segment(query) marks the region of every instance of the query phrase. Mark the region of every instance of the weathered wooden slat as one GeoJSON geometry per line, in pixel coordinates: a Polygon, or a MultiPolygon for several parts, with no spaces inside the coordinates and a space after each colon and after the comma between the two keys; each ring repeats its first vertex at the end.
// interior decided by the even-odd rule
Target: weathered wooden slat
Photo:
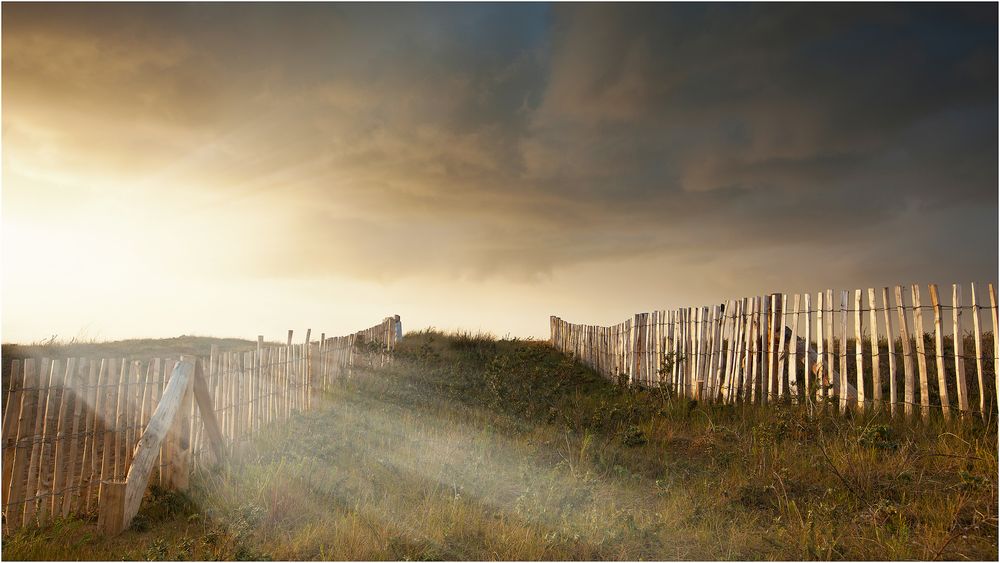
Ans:
{"type": "Polygon", "coordinates": [[[61,515],[62,500],[65,493],[66,475],[69,463],[68,454],[72,421],[73,408],[75,403],[72,391],[75,376],[76,358],[69,358],[66,362],[65,370],[62,375],[57,424],[57,431],[54,443],[52,477],[50,496],[46,501],[50,518],[55,518],[61,515]]]}
{"type": "Polygon", "coordinates": [[[695,393],[699,401],[704,400],[704,392],[705,388],[708,384],[708,375],[711,371],[712,365],[712,326],[713,320],[709,311],[708,307],[701,307],[701,327],[699,331],[701,335],[701,368],[698,374],[698,385],[701,390],[695,393]]]}
{"type": "Polygon", "coordinates": [[[105,483],[115,480],[116,455],[115,442],[115,432],[117,425],[117,407],[119,382],[120,374],[114,360],[108,359],[102,362],[103,368],[107,373],[104,391],[105,395],[102,411],[102,416],[104,429],[101,467],[100,484],[98,495],[99,499],[105,497],[105,483]]]}
{"type": "Polygon", "coordinates": [[[763,374],[760,370],[761,364],[763,332],[763,328],[761,320],[764,314],[763,307],[764,301],[760,296],[754,298],[753,312],[751,321],[752,345],[752,368],[750,402],[761,402],[762,390],[763,386],[761,382],[763,374]]]}
{"type": "Polygon", "coordinates": [[[961,326],[962,304],[961,286],[953,283],[952,307],[954,363],[956,378],[956,392],[958,397],[959,409],[964,415],[969,412],[969,399],[965,368],[965,341],[961,326]]]}
{"type": "Polygon", "coordinates": [[[25,503],[23,520],[25,524],[34,523],[36,519],[38,501],[30,499],[36,499],[39,479],[44,449],[44,426],[51,382],[51,361],[43,357],[40,361],[39,380],[39,388],[36,407],[36,417],[33,425],[32,440],[32,447],[25,492],[26,503],[25,503]]]}
{"type": "Polygon", "coordinates": [[[694,307],[689,307],[684,310],[684,355],[686,359],[684,363],[684,382],[682,386],[684,397],[692,397],[692,390],[694,388],[697,377],[698,359],[698,314],[694,307]]]}
{"type": "Polygon", "coordinates": [[[857,407],[859,411],[863,411],[865,407],[866,396],[865,391],[863,357],[863,342],[862,321],[863,317],[862,308],[863,301],[862,290],[857,289],[854,296],[855,348],[856,383],[857,397],[857,407]]]}
{"type": "Polygon", "coordinates": [[[116,472],[116,479],[123,479],[131,462],[132,452],[132,446],[135,440],[133,415],[135,406],[135,390],[137,383],[136,361],[130,360],[125,360],[122,365],[123,377],[121,382],[122,388],[122,394],[119,402],[121,406],[120,414],[121,420],[120,430],[121,438],[118,443],[119,447],[120,464],[116,472]]]}
{"type": "MultiPolygon", "coordinates": [[[[243,355],[237,352],[232,354],[232,364],[234,371],[233,386],[232,390],[233,396],[233,431],[234,441],[238,444],[242,441],[244,430],[244,374],[243,355]]],[[[293,398],[297,405],[301,404],[302,398],[302,390],[300,386],[293,398]]],[[[297,346],[293,345],[291,348],[293,355],[297,355],[297,346]]],[[[292,362],[294,368],[298,371],[298,363],[297,358],[292,362]]]]}
{"type": "Polygon", "coordinates": [[[730,393],[731,397],[730,402],[734,403],[742,398],[745,378],[746,354],[746,318],[747,300],[744,298],[738,301],[738,308],[735,319],[736,329],[735,335],[736,347],[734,354],[730,393]]]}
{"type": "MultiPolygon", "coordinates": [[[[161,399],[172,371],[175,364],[172,359],[165,359],[157,358],[155,368],[159,374],[157,386],[154,389],[156,404],[158,405],[161,399]]],[[[163,471],[165,466],[164,459],[164,449],[162,445],[161,446],[155,469],[155,476],[156,482],[162,486],[165,482],[163,471]]]]}
{"type": "Polygon", "coordinates": [[[10,491],[13,472],[13,461],[17,444],[18,422],[24,387],[24,374],[21,369],[21,360],[16,359],[11,362],[8,393],[4,405],[2,433],[3,440],[2,457],[3,462],[2,475],[2,494],[4,505],[4,515],[9,518],[7,505],[10,501],[10,491]]]}
{"type": "Polygon", "coordinates": [[[929,419],[930,413],[929,388],[929,376],[928,372],[926,348],[924,336],[925,330],[922,318],[922,308],[920,300],[920,286],[914,283],[911,287],[913,301],[914,321],[914,335],[916,338],[916,343],[921,399],[921,416],[925,421],[929,419]]]}
{"type": "Polygon", "coordinates": [[[991,282],[988,287],[993,328],[993,353],[995,380],[995,388],[997,396],[996,408],[1000,410],[1000,318],[998,318],[998,311],[996,291],[991,282]]]}
{"type": "Polygon", "coordinates": [[[979,397],[979,410],[982,417],[986,418],[986,391],[984,373],[983,353],[980,308],[977,301],[976,283],[971,283],[971,295],[973,322],[973,335],[975,347],[977,377],[979,397]]]}
{"type": "Polygon", "coordinates": [[[693,390],[696,384],[698,360],[698,326],[697,321],[698,313],[694,307],[686,309],[687,332],[685,342],[689,359],[686,363],[684,391],[684,396],[689,397],[693,397],[693,390]]]}
{"type": "Polygon", "coordinates": [[[775,347],[777,336],[775,333],[778,298],[777,294],[772,294],[767,297],[767,301],[769,308],[766,318],[765,336],[766,338],[766,359],[767,379],[766,390],[763,394],[764,402],[767,403],[775,400],[777,384],[776,366],[777,358],[775,352],[775,347]]]}
{"type": "Polygon", "coordinates": [[[129,401],[128,422],[129,428],[128,439],[126,443],[126,464],[125,471],[131,465],[131,461],[134,454],[134,448],[141,431],[140,427],[142,386],[142,376],[143,372],[141,362],[137,360],[131,362],[129,379],[132,386],[129,395],[129,401]]]}
{"type": "Polygon", "coordinates": [[[727,403],[733,402],[735,395],[733,392],[739,384],[738,378],[739,374],[740,324],[741,301],[737,299],[732,299],[729,306],[726,311],[729,322],[729,347],[726,354],[726,372],[723,392],[724,396],[723,400],[727,403]]]}
{"type": "MultiPolygon", "coordinates": [[[[306,410],[311,409],[313,401],[313,388],[311,354],[311,329],[307,329],[306,334],[303,353],[303,370],[306,389],[306,410]]],[[[386,326],[387,333],[393,328],[391,319],[387,319],[386,326]]],[[[391,345],[393,340],[391,336],[387,334],[386,341],[387,346],[391,345]]]]}
{"type": "Polygon", "coordinates": [[[828,387],[829,383],[826,373],[826,368],[827,360],[825,355],[825,351],[827,347],[826,340],[826,331],[824,309],[824,293],[820,291],[817,295],[817,346],[818,362],[817,364],[819,368],[816,372],[816,379],[817,383],[816,394],[817,402],[824,404],[829,391],[828,387]]]}
{"type": "Polygon", "coordinates": [[[699,329],[700,341],[699,352],[700,356],[699,369],[695,392],[694,394],[698,400],[702,400],[702,394],[707,381],[707,376],[711,362],[710,350],[712,345],[711,336],[711,320],[707,306],[700,308],[700,317],[701,321],[699,329]],[[700,387],[701,392],[697,391],[700,387]]]}
{"type": "Polygon", "coordinates": [[[675,391],[679,397],[685,395],[687,366],[690,359],[688,355],[688,334],[687,309],[678,309],[675,313],[677,325],[676,329],[678,334],[677,339],[677,357],[675,370],[676,372],[675,391]]]}
{"type": "Polygon", "coordinates": [[[129,361],[123,359],[117,367],[119,372],[117,402],[115,413],[115,430],[114,435],[115,443],[113,480],[118,481],[123,479],[127,467],[125,463],[125,451],[127,440],[127,420],[126,411],[128,400],[129,361]]]}
{"type": "Polygon", "coordinates": [[[35,496],[37,500],[38,508],[36,516],[40,523],[45,523],[49,521],[55,488],[56,459],[58,442],[57,437],[62,405],[63,383],[65,376],[63,360],[56,359],[52,361],[46,401],[45,419],[43,432],[41,457],[39,463],[39,476],[35,496]]]}
{"type": "Polygon", "coordinates": [[[785,336],[785,317],[787,295],[781,294],[781,300],[780,311],[777,315],[777,324],[772,332],[774,333],[774,338],[778,340],[777,361],[777,382],[778,384],[777,395],[778,400],[783,399],[786,393],[786,383],[784,366],[786,361],[785,352],[786,339],[785,336]]]}
{"type": "Polygon", "coordinates": [[[729,324],[727,315],[732,304],[728,301],[725,304],[718,307],[718,327],[716,348],[717,352],[717,357],[715,373],[713,379],[712,400],[717,402],[722,400],[721,397],[724,373],[726,365],[726,334],[729,324]]]}
{"type": "MultiPolygon", "coordinates": [[[[241,389],[241,403],[240,414],[242,439],[246,440],[252,431],[252,420],[251,416],[252,406],[252,360],[249,351],[241,352],[241,372],[242,376],[241,389]]],[[[303,345],[303,370],[305,372],[308,365],[305,359],[307,351],[307,346],[303,345]]],[[[305,397],[308,402],[308,389],[305,397]]]]}
{"type": "Polygon", "coordinates": [[[798,354],[797,354],[799,335],[799,324],[801,300],[800,294],[796,293],[793,297],[793,303],[791,329],[788,347],[788,368],[789,394],[793,404],[797,404],[801,400],[799,396],[802,390],[798,381],[798,354]]]}
{"type": "Polygon", "coordinates": [[[754,317],[756,309],[756,298],[745,298],[744,332],[744,351],[742,393],[742,400],[746,403],[753,403],[753,380],[755,360],[755,356],[753,352],[755,339],[754,328],[754,317]]]}
{"type": "Polygon", "coordinates": [[[949,392],[947,387],[944,354],[941,306],[937,284],[930,284],[929,288],[933,311],[935,331],[935,360],[938,383],[939,397],[943,415],[946,420],[950,420],[951,413],[949,392]]]}
{"type": "Polygon", "coordinates": [[[896,356],[894,348],[895,334],[893,330],[892,320],[890,311],[889,292],[889,287],[883,287],[881,291],[882,297],[884,323],[887,342],[888,369],[889,385],[889,402],[890,414],[894,417],[897,413],[898,385],[898,376],[896,366],[896,356]]]}
{"type": "Polygon", "coordinates": [[[93,407],[88,422],[87,431],[91,433],[88,450],[89,463],[85,464],[87,468],[84,478],[83,501],[81,509],[84,513],[90,513],[99,489],[100,469],[102,460],[104,427],[102,415],[105,395],[104,388],[106,376],[106,366],[103,360],[93,359],[91,363],[91,373],[95,388],[90,396],[93,401],[93,407]]]}
{"type": "Polygon", "coordinates": [[[850,405],[849,398],[846,392],[849,383],[848,379],[847,346],[848,324],[848,308],[849,292],[842,289],[840,299],[840,306],[839,310],[841,318],[841,322],[839,343],[840,347],[839,354],[840,384],[837,394],[841,412],[845,412],[850,405]]]}
{"type": "Polygon", "coordinates": [[[834,299],[834,290],[828,289],[826,292],[826,311],[827,315],[825,315],[827,347],[827,360],[825,364],[827,371],[827,384],[829,385],[828,396],[832,404],[831,405],[835,411],[838,407],[840,402],[836,400],[840,397],[839,391],[841,383],[837,374],[839,358],[836,354],[836,307],[834,299]]]}
{"type": "Polygon", "coordinates": [[[876,294],[874,288],[867,288],[869,308],[869,331],[871,352],[872,380],[872,399],[874,408],[877,410],[882,408],[883,399],[880,363],[879,335],[876,294]]]}
{"type": "MultiPolygon", "coordinates": [[[[802,358],[803,364],[803,397],[805,401],[810,404],[814,402],[813,394],[813,376],[812,365],[808,354],[804,354],[802,358]]],[[[812,322],[811,294],[807,292],[803,295],[805,319],[804,342],[804,350],[808,351],[812,346],[812,322]]],[[[796,344],[796,353],[799,347],[796,344]]]]}
{"type": "MultiPolygon", "coordinates": [[[[12,452],[10,486],[5,501],[10,503],[4,514],[6,524],[9,529],[19,528],[23,522],[25,498],[29,473],[28,469],[31,457],[36,430],[36,424],[40,391],[39,377],[36,371],[34,359],[25,359],[23,363],[23,374],[20,387],[15,439],[14,446],[9,448],[12,452]]],[[[14,409],[13,403],[7,408],[14,409]]]]}
{"type": "MultiPolygon", "coordinates": [[[[280,357],[280,375],[283,387],[282,402],[282,409],[281,420],[288,419],[292,411],[292,406],[293,392],[291,384],[292,378],[292,373],[290,365],[291,361],[291,346],[286,346],[279,351],[280,357]]],[[[578,330],[576,339],[577,347],[577,356],[580,357],[582,350],[582,342],[578,330]]]]}
{"type": "Polygon", "coordinates": [[[903,286],[895,286],[894,290],[895,296],[895,301],[898,317],[904,369],[904,413],[908,418],[913,416],[915,402],[915,379],[910,331],[905,313],[905,306],[903,296],[903,286]]]}
{"type": "MultiPolygon", "coordinates": [[[[82,455],[79,442],[80,424],[84,411],[83,407],[86,401],[86,380],[82,377],[78,368],[71,371],[72,378],[68,380],[67,392],[71,394],[73,401],[73,408],[68,440],[69,444],[65,467],[66,474],[62,485],[63,491],[62,502],[59,513],[64,517],[70,514],[74,501],[79,497],[79,475],[82,469],[80,462],[82,455]]],[[[80,368],[86,366],[82,359],[78,364],[80,368]]]]}
{"type": "Polygon", "coordinates": [[[124,498],[126,487],[126,483],[122,481],[107,481],[102,483],[101,489],[103,491],[98,522],[98,529],[106,536],[114,536],[120,533],[125,528],[122,512],[124,508],[124,498]]]}

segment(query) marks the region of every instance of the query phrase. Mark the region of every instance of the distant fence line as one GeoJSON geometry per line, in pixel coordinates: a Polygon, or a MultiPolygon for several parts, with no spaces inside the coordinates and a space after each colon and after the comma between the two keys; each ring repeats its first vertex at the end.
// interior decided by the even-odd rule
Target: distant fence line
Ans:
{"type": "MultiPolygon", "coordinates": [[[[109,487],[129,479],[135,455],[170,382],[181,365],[177,358],[156,358],[146,361],[100,358],[30,359],[12,361],[10,384],[3,410],[3,466],[2,487],[4,532],[29,524],[43,524],[61,516],[95,514],[109,487]]],[[[402,332],[398,315],[372,327],[347,336],[311,341],[309,330],[303,343],[293,344],[290,330],[286,346],[266,346],[260,336],[255,350],[219,353],[214,345],[208,358],[186,358],[197,363],[198,375],[205,383],[224,450],[229,455],[265,426],[314,407],[314,391],[325,389],[339,376],[354,367],[385,365],[402,332]]],[[[186,490],[190,473],[213,459],[202,413],[195,400],[197,388],[180,389],[178,413],[159,449],[149,480],[168,489],[186,490]]]]}
{"type": "Polygon", "coordinates": [[[929,301],[923,299],[921,285],[860,289],[840,292],[837,301],[833,290],[811,294],[774,294],[728,301],[720,305],[636,314],[632,319],[610,327],[571,324],[553,315],[550,320],[552,346],[575,356],[609,378],[622,378],[634,385],[666,387],[681,396],[716,402],[833,401],[841,410],[883,408],[912,417],[917,409],[926,420],[934,410],[947,419],[956,414],[991,416],[1000,400],[997,298],[993,284],[988,284],[989,307],[985,305],[974,283],[969,285],[968,301],[963,301],[961,284],[952,284],[950,305],[943,302],[936,284],[929,284],[929,301]]]}

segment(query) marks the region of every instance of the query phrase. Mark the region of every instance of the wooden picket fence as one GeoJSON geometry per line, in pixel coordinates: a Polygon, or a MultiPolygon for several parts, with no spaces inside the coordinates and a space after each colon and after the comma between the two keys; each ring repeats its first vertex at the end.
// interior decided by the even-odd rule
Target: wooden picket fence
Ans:
{"type": "MultiPolygon", "coordinates": [[[[263,428],[316,405],[316,393],[357,367],[385,364],[402,332],[398,315],[373,327],[347,336],[310,341],[309,330],[304,343],[293,344],[291,330],[286,345],[268,346],[260,336],[255,350],[220,353],[214,346],[208,358],[157,358],[145,360],[81,358],[12,360],[9,388],[3,410],[3,533],[22,526],[43,524],[65,515],[95,515],[115,484],[123,484],[132,472],[134,457],[155,416],[163,417],[161,399],[183,364],[196,366],[212,408],[210,425],[194,400],[198,389],[187,386],[179,391],[176,420],[171,412],[168,429],[147,480],[168,489],[186,490],[191,471],[218,461],[219,455],[231,455],[263,428]],[[218,426],[221,452],[213,452],[206,429],[218,426]]],[[[147,484],[143,480],[139,497],[147,484]]]]}
{"type": "Polygon", "coordinates": [[[605,376],[638,385],[666,387],[679,396],[724,403],[786,401],[836,405],[841,409],[882,409],[912,417],[918,409],[925,421],[934,412],[948,419],[957,414],[990,417],[1000,403],[997,297],[993,284],[988,284],[989,307],[984,305],[975,283],[969,285],[968,301],[963,300],[963,285],[953,284],[950,304],[943,303],[937,284],[929,284],[929,302],[923,298],[921,285],[861,289],[840,292],[838,301],[833,290],[809,294],[778,294],[732,300],[720,305],[636,314],[632,319],[610,327],[571,324],[553,316],[551,320],[551,345],[580,359],[605,376]],[[985,309],[988,319],[980,318],[985,309]]]}

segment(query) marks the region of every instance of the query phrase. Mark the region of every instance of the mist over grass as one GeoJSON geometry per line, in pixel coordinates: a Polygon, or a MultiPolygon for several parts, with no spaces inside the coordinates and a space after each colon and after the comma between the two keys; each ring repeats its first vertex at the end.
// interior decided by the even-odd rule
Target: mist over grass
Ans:
{"type": "Polygon", "coordinates": [[[540,342],[426,331],[408,334],[398,346],[395,365],[379,370],[358,370],[325,395],[323,406],[263,433],[231,468],[197,475],[188,495],[152,491],[132,528],[115,539],[98,538],[92,522],[70,519],[44,528],[19,531],[4,540],[5,559],[630,559],[995,559],[997,555],[997,427],[976,422],[908,426],[880,416],[811,415],[796,406],[705,405],[668,397],[663,391],[621,388],[540,342]]]}

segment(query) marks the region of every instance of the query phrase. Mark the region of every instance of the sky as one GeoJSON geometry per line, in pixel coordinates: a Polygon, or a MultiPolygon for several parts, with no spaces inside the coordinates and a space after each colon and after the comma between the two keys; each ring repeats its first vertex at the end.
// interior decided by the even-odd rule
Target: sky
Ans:
{"type": "Polygon", "coordinates": [[[799,292],[912,283],[996,282],[998,269],[998,11],[996,5],[606,4],[2,4],[2,337],[5,342],[203,335],[282,339],[287,328],[343,335],[399,313],[405,330],[433,327],[547,338],[550,314],[574,322],[611,325],[642,311],[704,305],[767,292],[799,292]]]}

